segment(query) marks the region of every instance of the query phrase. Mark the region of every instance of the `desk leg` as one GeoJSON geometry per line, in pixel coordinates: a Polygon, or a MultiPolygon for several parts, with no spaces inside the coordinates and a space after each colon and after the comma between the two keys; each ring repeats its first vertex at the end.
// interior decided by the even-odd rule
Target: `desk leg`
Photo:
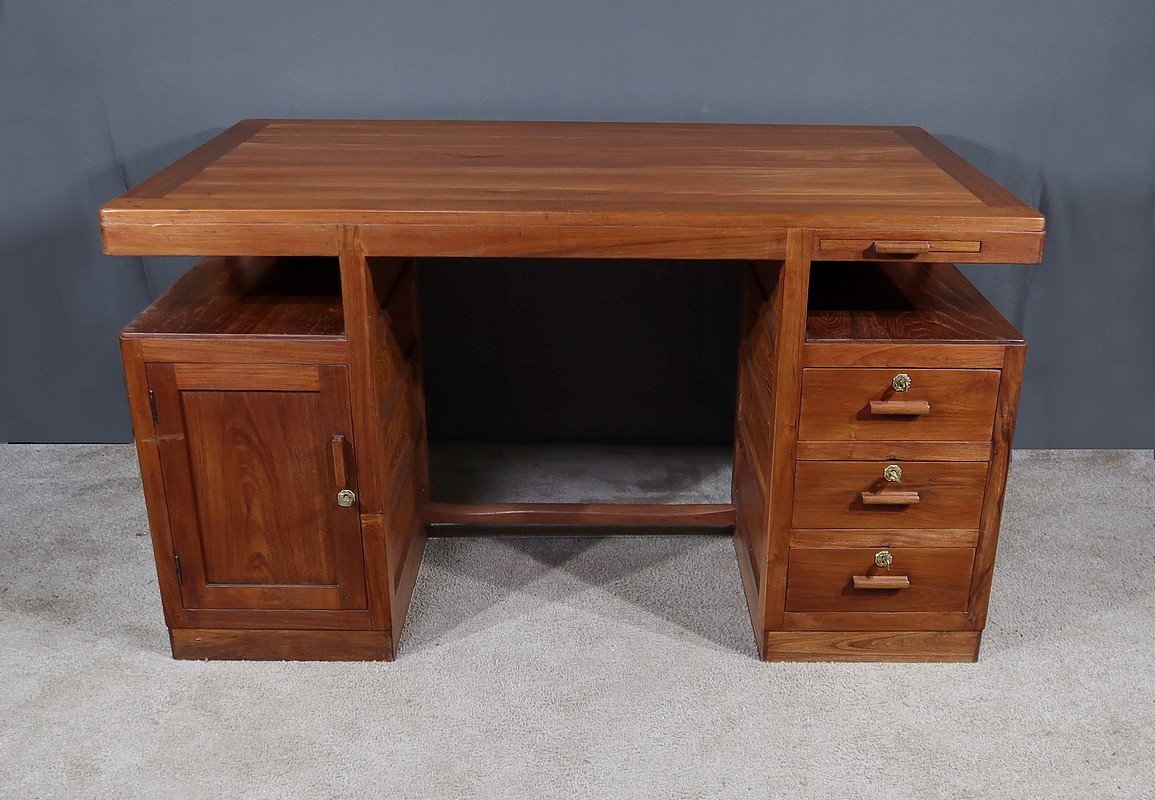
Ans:
{"type": "Polygon", "coordinates": [[[350,378],[354,427],[359,444],[354,464],[362,477],[360,505],[370,611],[375,628],[389,631],[395,653],[425,545],[426,531],[418,510],[428,493],[428,467],[415,268],[409,259],[367,258],[359,230],[350,226],[341,230],[340,265],[346,335],[350,348],[350,378]]]}
{"type": "Polygon", "coordinates": [[[734,474],[734,503],[737,509],[735,541],[759,652],[767,658],[766,631],[781,629],[784,612],[790,520],[793,502],[797,423],[800,403],[802,358],[813,232],[794,228],[788,232],[786,260],[779,262],[761,262],[752,266],[746,280],[739,367],[738,404],[734,474]]]}

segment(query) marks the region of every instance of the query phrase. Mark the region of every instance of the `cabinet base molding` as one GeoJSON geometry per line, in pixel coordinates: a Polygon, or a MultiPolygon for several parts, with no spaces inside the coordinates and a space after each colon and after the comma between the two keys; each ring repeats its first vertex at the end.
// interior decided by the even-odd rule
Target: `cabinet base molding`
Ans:
{"type": "Polygon", "coordinates": [[[767,661],[838,662],[973,662],[977,660],[982,631],[826,632],[804,631],[766,631],[763,658],[767,661]]]}
{"type": "Polygon", "coordinates": [[[395,656],[389,631],[309,630],[169,629],[173,658],[185,660],[280,660],[303,661],[392,661],[395,656]]]}

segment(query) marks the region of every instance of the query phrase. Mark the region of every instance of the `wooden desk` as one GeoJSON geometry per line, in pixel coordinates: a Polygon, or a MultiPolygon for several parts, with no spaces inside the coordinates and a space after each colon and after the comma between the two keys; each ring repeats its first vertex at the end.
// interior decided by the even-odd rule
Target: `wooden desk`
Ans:
{"type": "Polygon", "coordinates": [[[122,347],[165,614],[176,658],[393,659],[430,525],[447,524],[715,525],[732,528],[759,652],[768,660],[973,660],[984,626],[1025,346],[1021,336],[960,274],[951,262],[1037,263],[1045,236],[1042,217],[918,128],[660,124],[249,120],[239,124],[101,209],[105,250],[116,255],[198,255],[205,259],[123,331],[122,347]],[[415,256],[732,259],[745,276],[732,503],[692,505],[433,504],[429,496],[415,256]]]}

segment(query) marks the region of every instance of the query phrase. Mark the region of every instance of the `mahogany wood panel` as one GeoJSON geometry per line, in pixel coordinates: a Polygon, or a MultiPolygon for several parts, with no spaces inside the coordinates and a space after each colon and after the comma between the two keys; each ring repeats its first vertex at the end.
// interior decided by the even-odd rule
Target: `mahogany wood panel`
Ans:
{"type": "Polygon", "coordinates": [[[962,612],[966,610],[975,551],[971,548],[920,548],[892,548],[893,562],[890,569],[878,568],[874,561],[877,550],[873,548],[849,549],[791,549],[788,576],[786,610],[793,612],[962,612]],[[861,588],[859,578],[884,580],[907,579],[908,588],[876,589],[861,588]]]}
{"type": "Polygon", "coordinates": [[[655,526],[727,527],[735,524],[735,510],[732,504],[572,504],[524,503],[473,504],[426,503],[421,510],[422,519],[428,524],[448,525],[546,525],[655,526]]]}
{"type": "Polygon", "coordinates": [[[765,659],[770,661],[903,662],[973,662],[977,659],[981,633],[977,631],[867,631],[845,632],[793,631],[768,631],[765,637],[765,659]]]}
{"type": "MultiPolygon", "coordinates": [[[[1033,243],[1043,229],[1042,217],[919,129],[892,127],[414,121],[246,120],[102,209],[102,228],[108,253],[256,253],[332,255],[339,244],[336,226],[363,226],[367,252],[394,255],[528,255],[773,258],[781,254],[757,242],[757,232],[811,227],[871,236],[873,231],[915,231],[947,240],[983,240],[1000,232],[1033,243]]],[[[1028,244],[1005,260],[1038,260],[1028,244]]],[[[983,260],[981,253],[957,253],[958,260],[983,260]]]]}
{"type": "Polygon", "coordinates": [[[990,441],[1000,376],[998,370],[842,369],[824,369],[808,368],[803,371],[802,401],[799,434],[801,440],[944,441],[990,441]],[[923,403],[923,408],[897,407],[898,411],[915,413],[878,415],[879,403],[923,403]],[[897,374],[906,374],[912,379],[909,390],[899,394],[891,384],[897,374]]]}
{"type": "Polygon", "coordinates": [[[794,500],[793,524],[795,528],[839,528],[862,529],[893,528],[938,528],[969,529],[978,528],[987,476],[987,464],[980,462],[903,462],[901,483],[888,483],[882,477],[886,462],[823,462],[807,461],[798,463],[794,500]],[[863,505],[861,492],[884,492],[891,491],[919,491],[920,503],[907,506],[863,505]]]}
{"type": "Polygon", "coordinates": [[[364,569],[357,510],[337,505],[330,442],[335,433],[352,440],[345,367],[310,368],[321,375],[314,390],[273,391],[262,373],[254,381],[255,389],[243,389],[230,369],[216,388],[201,373],[187,385],[181,383],[181,365],[157,364],[148,366],[149,385],[155,396],[163,482],[185,608],[365,609],[364,569]]]}
{"type": "Polygon", "coordinates": [[[170,631],[173,658],[183,660],[285,660],[308,661],[357,661],[392,660],[394,651],[391,640],[387,631],[177,629],[170,631]]]}
{"type": "Polygon", "coordinates": [[[814,264],[809,299],[806,339],[808,343],[829,342],[892,345],[907,343],[926,343],[929,350],[937,350],[948,344],[1019,343],[1024,338],[965,277],[953,264],[890,264],[868,263],[853,266],[825,262],[814,264]]]}

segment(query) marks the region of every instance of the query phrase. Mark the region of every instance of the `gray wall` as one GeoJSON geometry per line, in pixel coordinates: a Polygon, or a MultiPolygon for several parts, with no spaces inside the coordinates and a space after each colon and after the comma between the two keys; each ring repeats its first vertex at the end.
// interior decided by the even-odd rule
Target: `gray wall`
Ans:
{"type": "MultiPolygon", "coordinates": [[[[430,2],[270,0],[0,0],[0,434],[12,441],[122,441],[131,438],[115,345],[117,329],[188,266],[184,260],[106,258],[100,255],[96,211],[101,203],[240,118],[257,116],[576,119],[917,124],[925,127],[1049,216],[1049,238],[1043,266],[968,268],[968,273],[1031,340],[1017,444],[1023,447],[1153,447],[1155,423],[1155,4],[1142,0],[779,2],[430,2]]],[[[431,348],[430,401],[436,431],[446,438],[511,434],[535,419],[538,438],[577,438],[585,425],[612,418],[590,434],[613,438],[643,419],[647,437],[707,440],[725,434],[729,401],[702,401],[732,376],[732,283],[721,269],[714,299],[699,302],[711,284],[693,269],[591,275],[553,264],[535,274],[538,310],[516,321],[534,299],[509,287],[521,265],[501,266],[487,275],[432,265],[424,288],[427,318],[439,324],[431,348]],[[567,292],[580,303],[562,322],[609,326],[598,346],[620,345],[622,362],[606,371],[600,393],[573,401],[563,374],[549,365],[547,342],[567,342],[550,309],[567,309],[567,292]],[[717,348],[688,354],[704,382],[669,384],[691,335],[712,331],[717,348]],[[529,394],[521,410],[494,420],[506,381],[519,380],[529,394]],[[481,313],[455,290],[459,276],[502,313],[481,313]],[[596,300],[610,290],[634,300],[635,318],[623,323],[621,303],[604,310],[596,300]],[[668,419],[652,421],[653,398],[669,402],[668,419]],[[638,395],[639,378],[622,365],[635,365],[652,388],[638,395]],[[520,368],[535,365],[549,374],[527,381],[520,368]],[[644,357],[665,341],[660,359],[644,357]]],[[[587,361],[576,374],[595,374],[587,361]]]]}

